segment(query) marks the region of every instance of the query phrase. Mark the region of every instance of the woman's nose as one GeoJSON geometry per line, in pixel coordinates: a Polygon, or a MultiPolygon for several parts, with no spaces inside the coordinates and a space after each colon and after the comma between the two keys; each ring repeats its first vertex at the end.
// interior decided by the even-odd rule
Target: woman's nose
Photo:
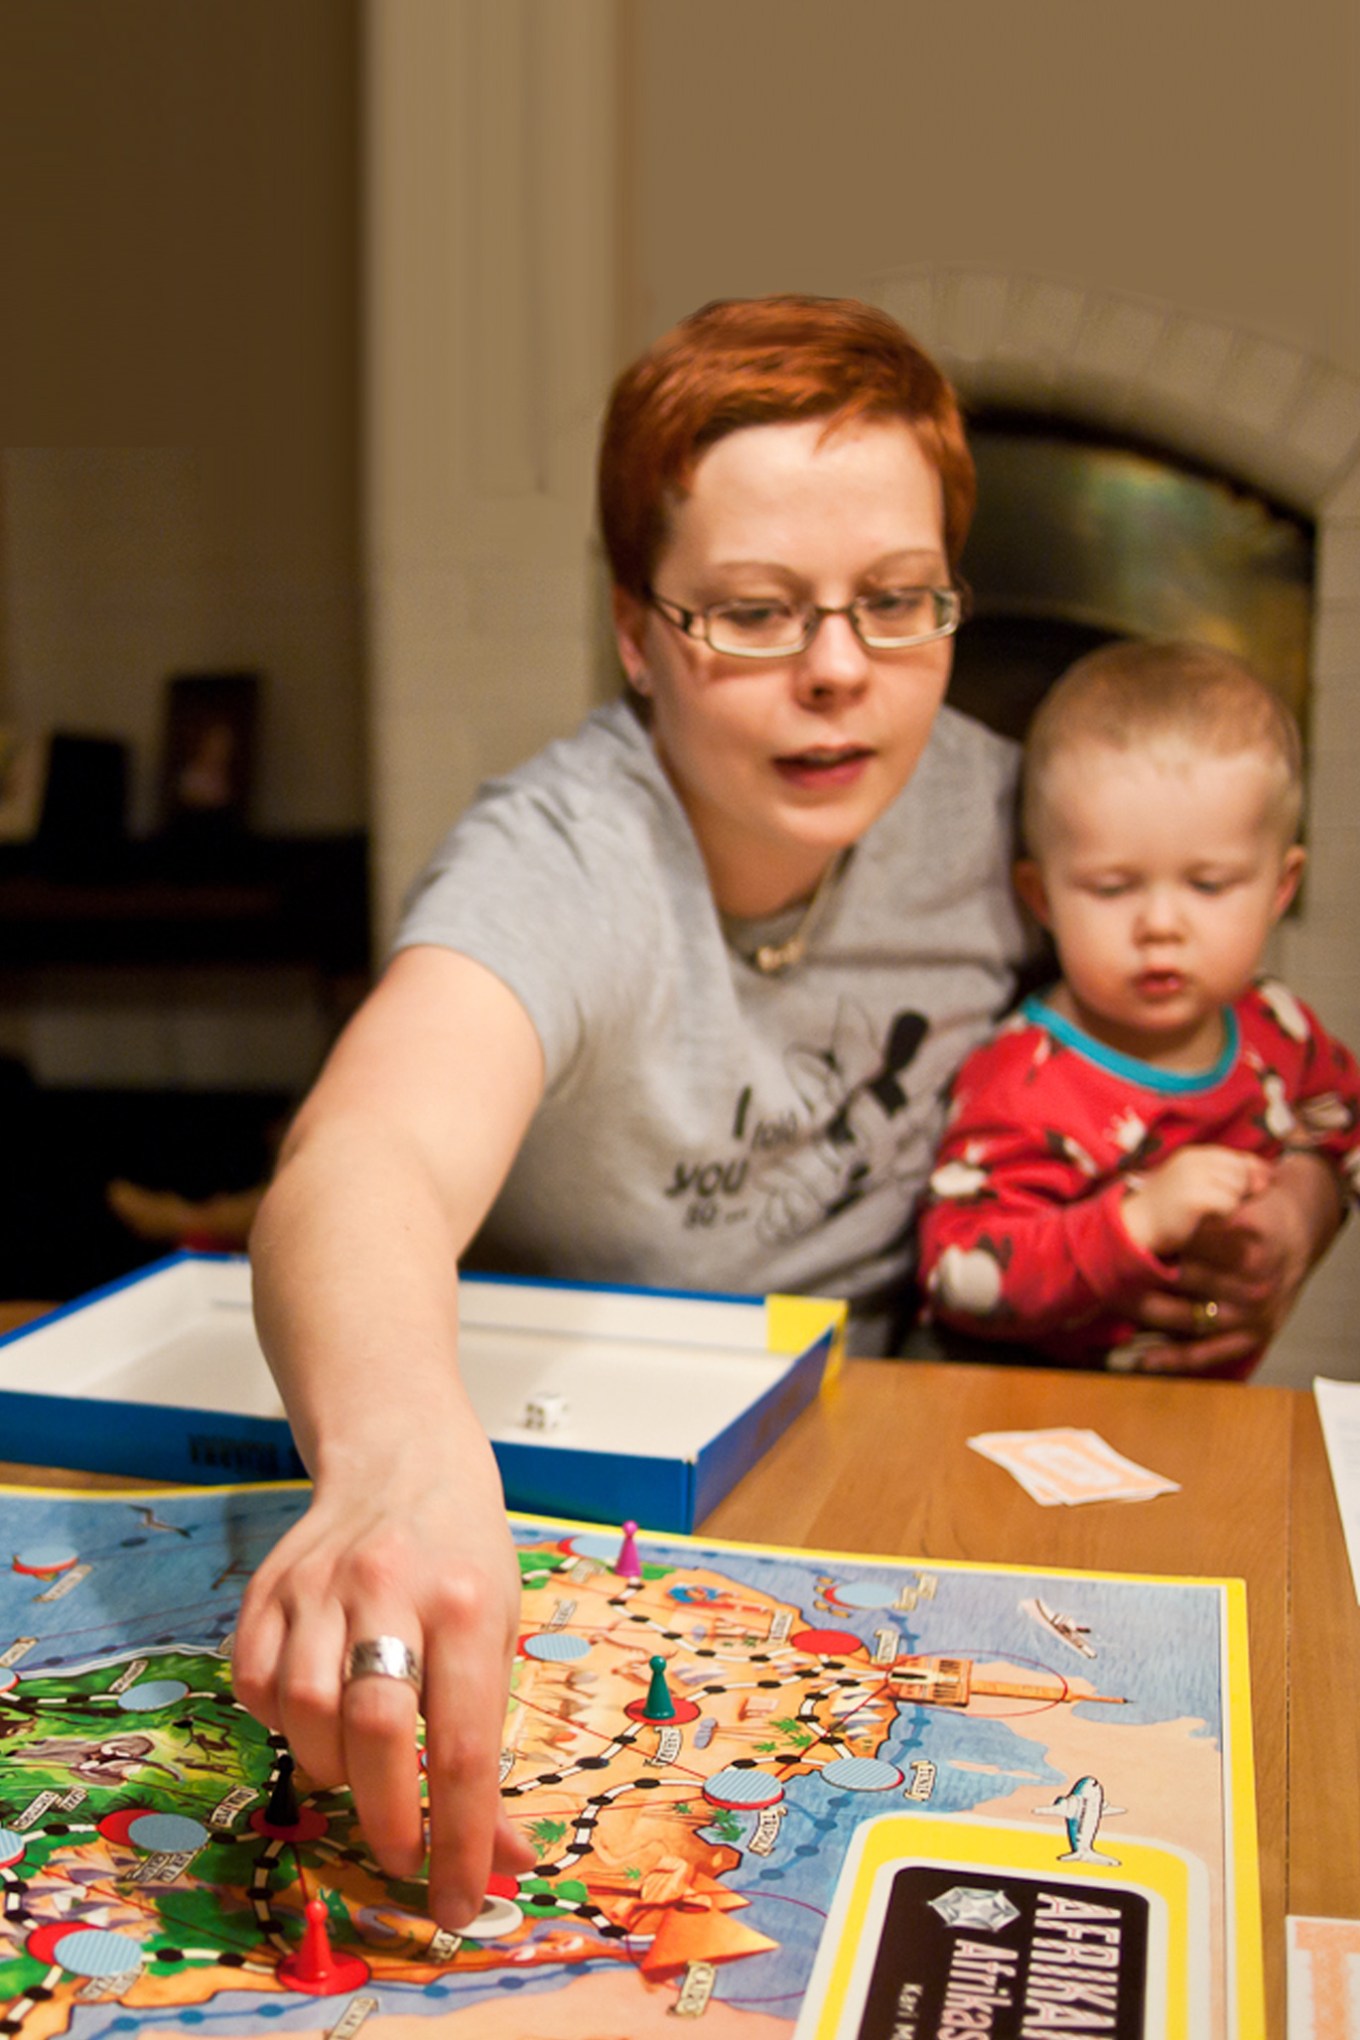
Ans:
{"type": "Polygon", "coordinates": [[[811,697],[824,696],[829,692],[842,692],[860,687],[868,676],[869,656],[845,614],[823,615],[810,644],[796,662],[796,680],[800,695],[811,697]]]}

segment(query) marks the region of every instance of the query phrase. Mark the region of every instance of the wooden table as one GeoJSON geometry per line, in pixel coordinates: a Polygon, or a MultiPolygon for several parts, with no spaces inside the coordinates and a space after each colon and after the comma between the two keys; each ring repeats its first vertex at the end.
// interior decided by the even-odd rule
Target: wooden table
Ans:
{"type": "Polygon", "coordinates": [[[707,1520],[703,1529],[721,1537],[928,1558],[1244,1578],[1247,1589],[1269,2032],[1284,2033],[1283,1919],[1286,1912],[1360,1917],[1360,1620],[1313,1399],[1295,1390],[1007,1368],[857,1361],[707,1520]],[[1180,1482],[1180,1493],[1143,1503],[1040,1509],[1008,1474],[966,1448],[977,1431],[1090,1425],[1126,1455],[1180,1482]]]}
{"type": "MultiPolygon", "coordinates": [[[[703,1531],[730,1539],[935,1559],[967,1559],[1033,1566],[1242,1577],[1247,1584],[1269,2032],[1284,2033],[1283,1919],[1286,1911],[1360,1918],[1360,1621],[1313,1400],[1293,1390],[976,1366],[856,1361],[703,1523],[703,1531]],[[1180,1493],[1144,1503],[1041,1509],[1002,1471],[966,1448],[974,1432],[1056,1425],[1093,1426],[1120,1452],[1180,1482],[1180,1493]]],[[[0,1482],[132,1486],[122,1478],[0,1464],[0,1482]]],[[[21,1319],[22,1307],[0,1307],[0,1332],[21,1319]]]]}

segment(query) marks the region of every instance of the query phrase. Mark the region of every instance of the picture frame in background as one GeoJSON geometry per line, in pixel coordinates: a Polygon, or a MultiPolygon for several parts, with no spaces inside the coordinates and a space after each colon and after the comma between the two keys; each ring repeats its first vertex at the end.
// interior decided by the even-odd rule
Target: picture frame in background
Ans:
{"type": "Polygon", "coordinates": [[[48,733],[37,735],[24,732],[12,725],[0,724],[0,843],[30,843],[37,834],[47,783],[49,752],[48,733]]]}
{"type": "Polygon", "coordinates": [[[183,674],[170,677],[166,687],[162,783],[162,826],[169,832],[217,835],[242,832],[246,827],[253,784],[260,685],[256,672],[183,674]]]}

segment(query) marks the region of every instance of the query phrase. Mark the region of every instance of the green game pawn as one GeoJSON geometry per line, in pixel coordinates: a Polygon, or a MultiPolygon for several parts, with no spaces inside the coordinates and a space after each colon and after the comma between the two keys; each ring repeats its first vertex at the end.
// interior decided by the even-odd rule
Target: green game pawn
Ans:
{"type": "Polygon", "coordinates": [[[675,1718],[676,1711],[665,1677],[666,1658],[658,1654],[650,1658],[651,1676],[648,1693],[643,1709],[643,1718],[649,1721],[671,1720],[675,1718]]]}

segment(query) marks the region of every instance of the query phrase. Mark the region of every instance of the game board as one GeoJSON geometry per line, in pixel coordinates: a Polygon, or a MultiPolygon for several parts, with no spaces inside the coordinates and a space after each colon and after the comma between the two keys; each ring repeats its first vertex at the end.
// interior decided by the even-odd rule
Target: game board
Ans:
{"type": "Polygon", "coordinates": [[[702,2040],[924,2040],[927,2034],[1232,2036],[1260,2031],[1259,1945],[1242,1589],[1235,1583],[1068,1575],[755,1549],[641,1535],[619,1574],[620,1532],[518,1522],[524,1617],[502,1759],[502,1792],[539,1856],[534,1873],[496,1886],[467,1934],[440,1932],[422,1913],[422,1885],[389,1880],[368,1856],[344,1791],[280,1796],[286,1752],[231,1699],[229,1640],[248,1573],[306,1503],[294,1486],[89,1497],[0,1492],[0,2035],[281,2034],[386,2040],[675,2035],[686,2019],[702,2040]],[[327,1926],[337,1968],[318,1994],[305,1988],[309,1901],[327,1926]]]}

